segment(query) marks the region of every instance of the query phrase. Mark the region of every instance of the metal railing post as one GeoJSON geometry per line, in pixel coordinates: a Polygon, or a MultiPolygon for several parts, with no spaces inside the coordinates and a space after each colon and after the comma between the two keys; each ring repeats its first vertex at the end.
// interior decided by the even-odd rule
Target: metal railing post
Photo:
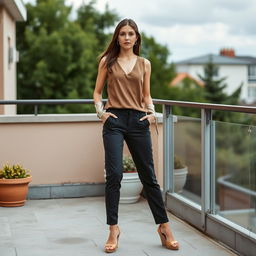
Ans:
{"type": "Polygon", "coordinates": [[[211,133],[210,155],[210,164],[211,162],[210,171],[210,213],[212,214],[216,214],[216,122],[212,120],[211,123],[211,130],[210,135],[211,133]]]}
{"type": "Polygon", "coordinates": [[[210,212],[211,186],[211,165],[212,161],[211,152],[211,143],[212,139],[211,138],[212,135],[211,130],[212,114],[212,110],[210,109],[202,109],[201,112],[201,210],[201,226],[204,231],[206,227],[205,223],[206,221],[206,215],[210,212]]]}
{"type": "Polygon", "coordinates": [[[163,178],[163,188],[165,196],[167,191],[174,192],[173,167],[174,167],[173,158],[174,160],[174,150],[173,129],[173,117],[171,111],[171,106],[169,105],[163,105],[163,162],[164,169],[163,178]]]}
{"type": "Polygon", "coordinates": [[[34,105],[34,115],[37,116],[38,114],[38,105],[34,105]]]}

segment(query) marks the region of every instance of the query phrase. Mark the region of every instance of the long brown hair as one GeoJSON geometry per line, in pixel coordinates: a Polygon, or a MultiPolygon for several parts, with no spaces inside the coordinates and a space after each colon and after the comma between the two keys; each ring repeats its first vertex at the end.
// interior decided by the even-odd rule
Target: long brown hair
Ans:
{"type": "Polygon", "coordinates": [[[111,72],[111,67],[115,62],[117,58],[120,51],[120,46],[118,43],[118,36],[121,28],[124,26],[128,25],[132,27],[136,34],[137,38],[136,44],[133,46],[133,50],[134,54],[139,55],[140,51],[141,41],[141,36],[138,29],[137,24],[131,19],[123,19],[123,20],[119,22],[115,29],[112,39],[107,48],[100,57],[99,61],[104,57],[106,56],[106,66],[108,71],[111,72]]]}

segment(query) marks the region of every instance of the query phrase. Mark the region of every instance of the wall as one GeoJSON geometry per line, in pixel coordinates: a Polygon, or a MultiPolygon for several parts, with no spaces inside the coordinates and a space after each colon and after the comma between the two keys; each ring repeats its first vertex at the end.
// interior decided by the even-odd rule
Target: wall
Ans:
{"type": "MultiPolygon", "coordinates": [[[[47,184],[79,183],[83,182],[90,183],[104,183],[104,151],[102,137],[102,122],[97,118],[95,114],[87,114],[85,115],[42,115],[36,116],[4,116],[0,117],[0,140],[1,144],[0,151],[0,166],[7,162],[12,163],[20,163],[26,168],[31,169],[33,178],[32,185],[47,184]]],[[[161,135],[157,137],[154,126],[151,124],[151,134],[153,146],[153,151],[156,173],[162,180],[162,150],[161,135]]],[[[126,145],[123,152],[128,152],[126,145]]],[[[161,131],[161,123],[159,123],[159,131],[161,131]]]]}
{"type": "MultiPolygon", "coordinates": [[[[3,69],[3,7],[0,6],[0,100],[3,99],[3,74],[4,76],[3,69]]],[[[4,110],[4,106],[2,105],[0,105],[0,114],[3,114],[4,110]]]]}
{"type": "MultiPolygon", "coordinates": [[[[242,100],[248,101],[248,93],[247,66],[245,65],[222,65],[220,66],[219,67],[219,71],[218,78],[228,77],[227,78],[224,82],[228,84],[224,91],[229,95],[232,94],[240,85],[243,81],[243,85],[240,97],[241,101],[242,100]]],[[[199,78],[198,74],[204,76],[204,69],[203,65],[180,65],[178,66],[177,67],[177,71],[180,72],[187,72],[196,78],[199,78]]]]}
{"type": "MultiPolygon", "coordinates": [[[[16,25],[15,21],[4,8],[3,10],[3,39],[2,37],[3,45],[3,99],[6,100],[11,100],[16,99],[16,62],[14,58],[14,60],[9,66],[8,62],[8,50],[9,48],[8,37],[10,41],[10,45],[16,52],[16,25]]],[[[16,114],[16,106],[12,105],[8,105],[4,106],[4,113],[8,115],[11,115],[16,114]]]]}
{"type": "Polygon", "coordinates": [[[247,102],[248,96],[248,70],[247,66],[243,65],[222,65],[219,71],[219,75],[220,77],[224,77],[227,76],[227,79],[225,80],[228,85],[226,89],[227,93],[230,94],[234,92],[234,90],[238,88],[243,81],[243,85],[240,97],[241,97],[242,100],[246,100],[247,102]]]}

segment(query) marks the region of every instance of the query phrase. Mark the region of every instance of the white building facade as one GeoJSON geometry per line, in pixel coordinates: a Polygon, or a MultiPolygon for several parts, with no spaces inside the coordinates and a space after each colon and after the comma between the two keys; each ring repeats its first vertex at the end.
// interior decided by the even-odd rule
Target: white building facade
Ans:
{"type": "MultiPolygon", "coordinates": [[[[17,82],[16,75],[17,77],[16,65],[18,58],[18,53],[16,50],[16,22],[21,21],[25,21],[27,15],[25,6],[21,0],[0,0],[0,100],[12,100],[16,99],[16,94],[17,82]]],[[[0,105],[0,114],[7,114],[11,115],[16,114],[16,106],[12,105],[0,105]]]]}
{"type": "Polygon", "coordinates": [[[184,72],[188,73],[192,76],[200,80],[200,78],[198,75],[204,76],[204,66],[211,60],[218,67],[218,71],[216,75],[216,79],[227,77],[224,81],[227,85],[225,92],[229,95],[233,93],[241,84],[243,84],[241,93],[240,98],[241,102],[248,104],[255,103],[256,101],[256,58],[252,57],[244,56],[228,56],[208,54],[201,56],[185,60],[175,63],[177,72],[184,72]]]}

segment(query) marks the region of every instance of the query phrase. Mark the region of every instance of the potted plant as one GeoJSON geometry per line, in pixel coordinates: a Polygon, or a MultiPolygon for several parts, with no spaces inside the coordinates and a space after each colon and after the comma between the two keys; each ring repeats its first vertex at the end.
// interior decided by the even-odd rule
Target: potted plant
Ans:
{"type": "Polygon", "coordinates": [[[0,206],[9,207],[19,206],[23,206],[26,200],[26,198],[28,191],[28,185],[30,181],[31,183],[32,177],[29,173],[29,170],[24,169],[21,165],[17,164],[12,166],[6,163],[0,171],[0,206]]]}
{"type": "Polygon", "coordinates": [[[139,178],[137,170],[134,162],[131,156],[124,155],[123,158],[123,178],[121,182],[120,197],[120,203],[134,203],[138,201],[140,197],[140,193],[141,193],[143,187],[139,178]]]}
{"type": "Polygon", "coordinates": [[[181,193],[186,181],[188,170],[187,171],[187,166],[184,165],[180,158],[176,155],[174,157],[174,191],[177,193],[181,193]]]}
{"type": "MultiPolygon", "coordinates": [[[[142,191],[142,187],[143,187],[139,178],[137,170],[134,162],[131,156],[123,155],[123,177],[121,182],[120,195],[120,203],[135,203],[139,200],[141,191],[142,191]]],[[[106,179],[106,172],[104,168],[104,176],[106,179]]]]}

